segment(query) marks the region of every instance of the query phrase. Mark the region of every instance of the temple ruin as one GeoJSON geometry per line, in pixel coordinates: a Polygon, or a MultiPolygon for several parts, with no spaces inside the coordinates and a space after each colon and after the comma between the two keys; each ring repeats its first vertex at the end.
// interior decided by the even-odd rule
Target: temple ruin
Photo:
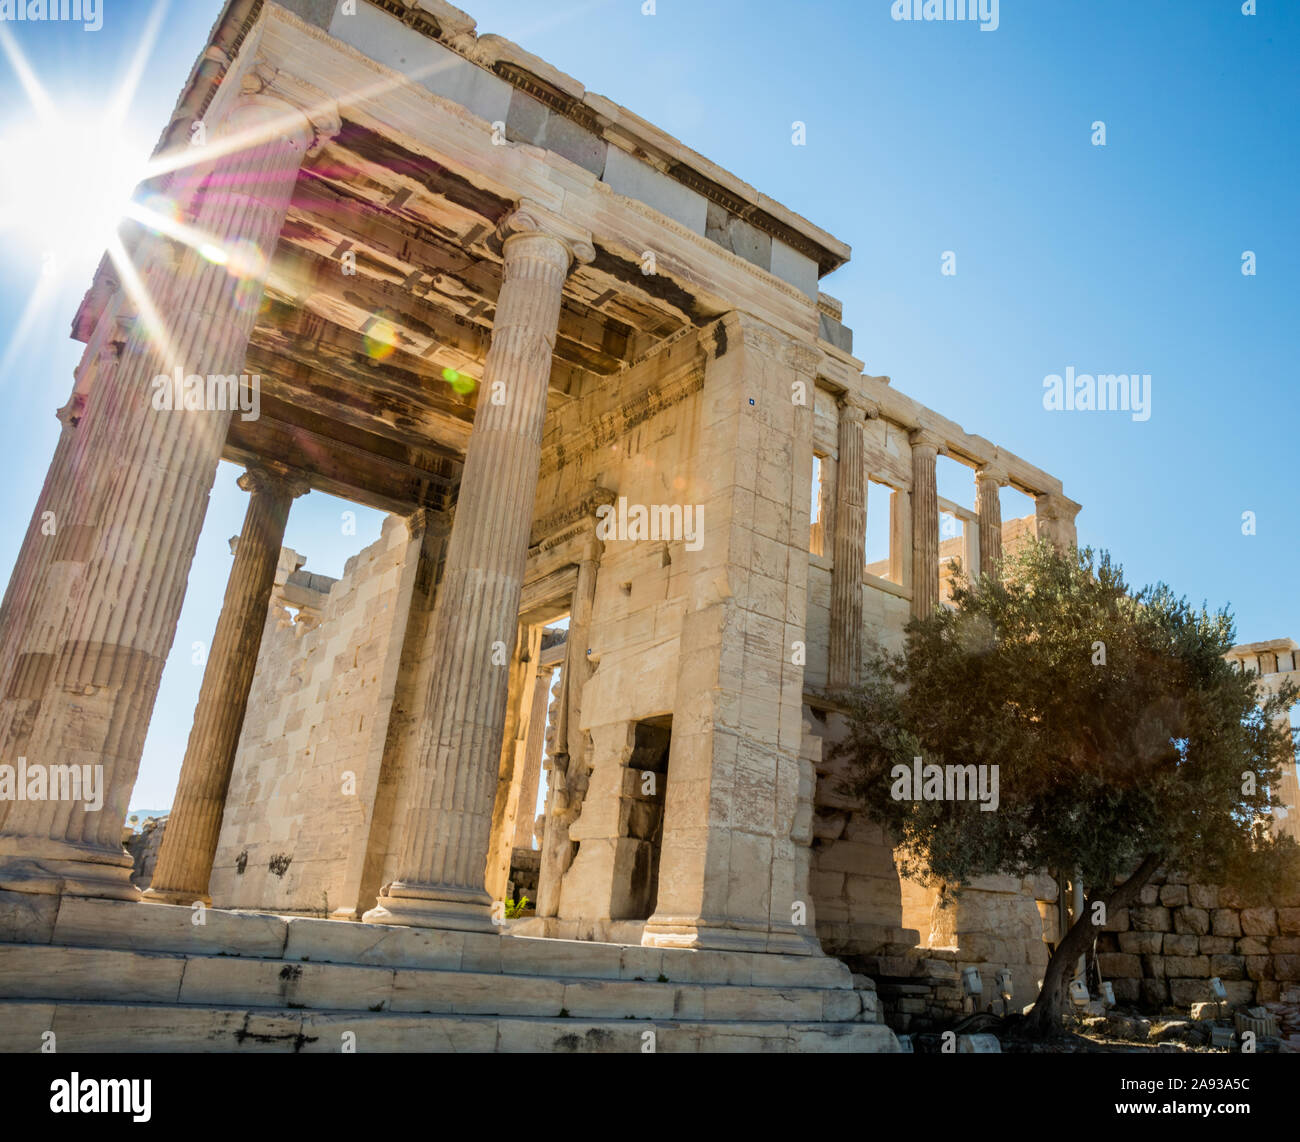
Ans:
{"type": "Polygon", "coordinates": [[[907,621],[945,601],[954,563],[992,572],[1005,545],[1028,533],[1070,546],[1078,507],[1051,474],[909,397],[857,359],[840,304],[818,284],[851,256],[847,244],[440,0],[229,0],[181,96],[157,152],[178,161],[150,187],[161,221],[134,234],[129,268],[104,262],[73,323],[85,349],[54,456],[0,618],[3,757],[103,765],[104,810],[53,802],[0,803],[0,925],[8,1050],[53,1027],[70,1049],[235,1049],[251,1020],[288,1049],[334,1050],[349,1029],[367,1049],[642,1049],[647,1026],[662,1049],[897,1050],[871,980],[837,956],[920,962],[946,980],[967,964],[1012,973],[1021,1005],[1032,1000],[1055,928],[1059,886],[1048,878],[985,878],[948,909],[898,875],[889,839],[843,796],[829,754],[870,641],[897,646],[907,621]],[[241,465],[249,500],[170,815],[147,893],[135,889],[120,832],[219,460],[241,465]],[[390,513],[380,538],[333,581],[282,545],[293,500],[315,489],[390,513]],[[256,417],[225,401],[158,409],[156,377],[240,377],[259,388],[256,417]],[[969,468],[972,507],[938,495],[939,456],[969,468]],[[887,556],[867,562],[868,507],[887,514],[887,556]],[[503,918],[508,885],[537,885],[527,919],[503,918]],[[1033,515],[1002,521],[1001,490],[1032,497],[1033,515]],[[193,163],[194,123],[207,137],[193,163]]]}

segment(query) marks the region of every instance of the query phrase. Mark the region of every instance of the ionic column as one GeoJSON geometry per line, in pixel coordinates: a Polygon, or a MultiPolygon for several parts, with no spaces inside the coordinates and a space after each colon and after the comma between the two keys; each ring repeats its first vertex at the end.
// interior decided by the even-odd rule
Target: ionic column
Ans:
{"type": "Polygon", "coordinates": [[[940,603],[939,540],[939,515],[936,476],[936,459],[943,441],[929,430],[917,429],[910,434],[913,480],[911,493],[913,557],[912,564],[912,591],[911,612],[914,617],[924,618],[934,613],[940,603]]]}
{"type": "Polygon", "coordinates": [[[597,545],[594,539],[588,557],[579,561],[558,692],[551,760],[546,828],[542,843],[536,916],[543,917],[558,915],[562,880],[574,857],[570,831],[581,811],[589,777],[580,726],[583,690],[591,674],[588,652],[598,570],[597,545]]]}
{"type": "Polygon", "coordinates": [[[17,652],[14,636],[17,630],[9,619],[15,608],[20,611],[29,604],[33,592],[40,590],[42,569],[46,566],[57,534],[71,468],[78,426],[86,405],[85,393],[75,388],[68,403],[55,413],[62,426],[55,451],[0,608],[0,677],[7,677],[8,667],[17,652]]]}
{"type": "Polygon", "coordinates": [[[986,464],[976,471],[976,509],[978,526],[980,566],[974,570],[977,575],[983,575],[993,579],[1001,578],[999,567],[1002,557],[1002,524],[1000,502],[1000,489],[1009,484],[1009,478],[1004,470],[992,464],[986,464]]]}
{"type": "Polygon", "coordinates": [[[574,259],[588,261],[595,257],[589,239],[528,206],[508,219],[502,289],[461,482],[445,569],[429,634],[439,650],[424,704],[425,725],[413,780],[398,875],[364,919],[369,922],[493,931],[485,872],[505,718],[508,672],[502,650],[511,644],[515,631],[537,483],[549,377],[565,279],[574,259]],[[503,390],[502,403],[488,396],[503,390]]]}
{"type": "Polygon", "coordinates": [[[189,905],[199,899],[209,904],[208,883],[216,851],[224,807],[261,642],[291,503],[309,489],[305,480],[276,465],[250,467],[238,484],[251,495],[203,678],[177,790],[150,888],[143,894],[146,901],[189,905]]]}
{"type": "Polygon", "coordinates": [[[828,685],[833,688],[857,685],[861,674],[866,521],[866,487],[864,445],[864,424],[867,414],[863,405],[845,395],[839,400],[838,442],[835,488],[835,514],[830,609],[828,685]]]}
{"type": "Polygon", "coordinates": [[[512,848],[531,848],[535,830],[536,804],[538,794],[553,670],[539,669],[535,683],[516,815],[512,848]]]}
{"type": "Polygon", "coordinates": [[[490,835],[489,854],[485,886],[493,901],[503,899],[509,878],[517,812],[520,805],[521,788],[518,777],[522,773],[529,735],[529,719],[533,710],[533,692],[538,680],[538,663],[544,630],[542,626],[525,627],[520,625],[516,647],[511,660],[507,699],[506,717],[490,835]]]}
{"type": "MultiPolygon", "coordinates": [[[[131,860],[121,847],[121,828],[166,656],[170,649],[202,520],[231,417],[231,408],[170,409],[157,406],[157,378],[240,374],[267,271],[304,155],[320,135],[306,114],[276,94],[250,91],[234,105],[218,136],[234,148],[214,160],[194,220],[210,246],[230,253],[220,265],[187,248],[176,271],[153,298],[166,328],[154,331],[137,319],[122,350],[111,389],[97,415],[98,434],[86,444],[93,481],[84,491],[102,506],[78,536],[70,605],[50,640],[51,651],[24,672],[24,697],[34,705],[29,732],[22,726],[20,749],[32,763],[92,766],[101,781],[102,807],[94,810],[85,801],[5,802],[0,808],[0,887],[21,891],[139,899],[130,881],[131,860]]],[[[40,619],[35,601],[10,618],[24,628],[40,619]]],[[[10,736],[4,752],[17,752],[10,736]]]]}
{"type": "Polygon", "coordinates": [[[1075,519],[1082,506],[1059,493],[1035,495],[1036,534],[1040,538],[1048,539],[1063,555],[1078,543],[1075,519]]]}

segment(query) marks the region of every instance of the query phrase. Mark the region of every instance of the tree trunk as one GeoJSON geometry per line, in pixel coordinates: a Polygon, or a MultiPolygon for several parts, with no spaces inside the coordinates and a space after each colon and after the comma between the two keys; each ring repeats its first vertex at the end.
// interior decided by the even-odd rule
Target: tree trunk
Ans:
{"type": "Polygon", "coordinates": [[[1049,1038],[1062,1034],[1062,1018],[1065,1010],[1068,984],[1073,975],[1074,966],[1095,938],[1096,929],[1091,919],[1093,907],[1098,899],[1104,902],[1107,917],[1115,910],[1129,906],[1138,896],[1142,888],[1159,865],[1159,854],[1148,854],[1130,878],[1106,895],[1086,899],[1084,910],[1057,946],[1046,967],[1040,995],[1026,1018],[1025,1032],[1035,1038],[1049,1038]]]}

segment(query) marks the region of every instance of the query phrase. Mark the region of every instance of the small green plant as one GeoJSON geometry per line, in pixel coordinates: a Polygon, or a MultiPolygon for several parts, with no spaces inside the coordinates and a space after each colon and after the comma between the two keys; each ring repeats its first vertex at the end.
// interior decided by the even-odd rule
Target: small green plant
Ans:
{"type": "Polygon", "coordinates": [[[525,895],[517,902],[507,899],[503,902],[504,906],[504,915],[505,919],[511,920],[520,918],[523,914],[529,903],[529,898],[525,895]]]}

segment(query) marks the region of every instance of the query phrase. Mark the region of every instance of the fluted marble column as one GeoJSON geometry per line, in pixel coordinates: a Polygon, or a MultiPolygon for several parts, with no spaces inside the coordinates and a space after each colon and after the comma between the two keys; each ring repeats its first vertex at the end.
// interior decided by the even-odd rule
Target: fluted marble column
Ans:
{"type": "Polygon", "coordinates": [[[548,668],[540,668],[535,683],[516,814],[512,848],[531,848],[535,830],[536,804],[539,788],[553,671],[548,668]]]}
{"type": "Polygon", "coordinates": [[[398,875],[363,918],[368,922],[493,931],[485,874],[507,699],[509,647],[514,640],[536,490],[549,377],[565,279],[574,259],[587,261],[594,257],[589,237],[528,206],[506,221],[503,281],[459,493],[443,579],[430,629],[439,652],[424,703],[425,725],[412,782],[398,875]],[[497,384],[504,385],[501,404],[491,399],[497,384]]]}
{"type": "MultiPolygon", "coordinates": [[[[165,323],[161,335],[136,320],[117,363],[111,403],[98,420],[107,427],[95,440],[94,486],[86,490],[103,506],[75,538],[80,559],[69,606],[50,642],[52,650],[25,673],[25,693],[35,708],[22,750],[31,762],[98,766],[104,801],[97,812],[82,801],[7,802],[0,806],[0,886],[11,890],[138,899],[130,880],[131,860],[121,846],[121,829],[163,667],[171,646],[199,531],[231,416],[231,409],[172,410],[155,408],[158,377],[241,373],[260,294],[304,155],[322,132],[338,125],[318,123],[274,92],[246,89],[217,133],[238,148],[213,160],[194,222],[212,246],[232,252],[221,265],[187,248],[153,300],[165,323]]],[[[34,605],[10,616],[15,625],[35,622],[34,605]]]]}
{"type": "Polygon", "coordinates": [[[55,451],[0,608],[0,677],[7,677],[7,668],[18,651],[15,636],[17,629],[9,618],[16,608],[20,613],[29,603],[33,592],[40,590],[43,569],[47,566],[58,528],[75,449],[77,429],[86,406],[85,393],[74,389],[68,403],[55,414],[62,425],[55,451]]]}
{"type": "Polygon", "coordinates": [[[521,786],[519,780],[523,769],[529,734],[529,721],[534,707],[533,692],[538,680],[538,667],[544,628],[540,626],[527,627],[520,625],[518,642],[511,660],[507,697],[506,716],[491,827],[485,888],[494,901],[503,899],[509,878],[516,817],[520,804],[521,786]]]}
{"type": "Polygon", "coordinates": [[[936,459],[943,440],[929,430],[917,429],[910,434],[913,477],[911,500],[913,525],[912,530],[913,547],[911,612],[914,617],[927,618],[938,608],[940,599],[939,544],[939,515],[936,476],[936,459]]]}
{"type": "MultiPolygon", "coordinates": [[[[49,644],[69,606],[70,583],[88,554],[84,540],[100,517],[107,480],[98,476],[109,467],[116,452],[109,440],[122,426],[112,413],[120,408],[117,386],[119,356],[128,339],[140,298],[133,291],[123,290],[111,271],[97,281],[107,294],[75,372],[75,386],[67,404],[56,413],[63,427],[0,609],[0,753],[8,757],[22,753],[30,726],[27,695],[38,689],[53,647],[49,644]]],[[[164,293],[178,264],[177,247],[172,240],[139,227],[136,240],[125,239],[133,272],[145,297],[158,298],[164,293]]],[[[194,173],[182,168],[158,180],[185,222],[192,223],[194,173]]]]}
{"type": "Polygon", "coordinates": [[[573,858],[570,830],[577,819],[587,787],[588,778],[580,729],[582,693],[592,672],[587,654],[590,644],[590,626],[594,605],[598,565],[595,540],[589,556],[579,562],[557,700],[546,827],[542,845],[536,915],[542,917],[558,915],[561,882],[573,858]]]}
{"type": "Polygon", "coordinates": [[[833,688],[853,686],[859,682],[861,674],[863,631],[863,593],[867,504],[864,447],[864,425],[867,412],[860,402],[844,396],[839,401],[838,450],[835,485],[835,512],[830,609],[828,684],[833,688]]]}
{"type": "Polygon", "coordinates": [[[1006,472],[994,464],[986,464],[976,471],[976,508],[978,527],[980,567],[975,570],[977,574],[996,579],[1000,578],[999,566],[1003,555],[1000,489],[1008,485],[1009,480],[1006,472]]]}
{"type": "Polygon", "coordinates": [[[274,464],[250,467],[238,484],[251,495],[203,678],[175,798],[146,900],[158,903],[190,904],[199,899],[209,904],[208,884],[217,846],[224,807],[261,642],[291,503],[309,489],[306,480],[274,464]]]}

